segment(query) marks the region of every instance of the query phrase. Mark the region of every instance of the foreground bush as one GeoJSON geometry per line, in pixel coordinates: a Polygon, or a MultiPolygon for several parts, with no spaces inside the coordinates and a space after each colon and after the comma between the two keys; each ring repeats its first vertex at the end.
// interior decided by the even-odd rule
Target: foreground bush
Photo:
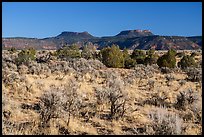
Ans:
{"type": "Polygon", "coordinates": [[[124,92],[124,83],[122,79],[117,78],[117,74],[110,74],[110,75],[106,82],[107,82],[107,87],[102,89],[101,88],[97,88],[95,92],[96,92],[97,102],[99,105],[106,104],[109,106],[109,115],[108,119],[114,120],[113,119],[119,120],[118,119],[123,117],[126,111],[125,107],[128,97],[124,92]]]}
{"type": "Polygon", "coordinates": [[[150,113],[150,118],[152,121],[151,130],[149,130],[148,134],[153,135],[181,135],[182,133],[183,124],[183,120],[176,114],[174,114],[168,111],[167,109],[161,107],[157,109],[156,112],[150,113]]]}

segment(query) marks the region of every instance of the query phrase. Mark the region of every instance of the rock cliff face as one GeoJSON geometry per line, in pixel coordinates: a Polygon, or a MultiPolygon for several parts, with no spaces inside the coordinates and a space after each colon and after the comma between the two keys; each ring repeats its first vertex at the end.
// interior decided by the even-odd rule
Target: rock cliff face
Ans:
{"type": "Polygon", "coordinates": [[[187,37],[187,38],[197,44],[202,48],[202,36],[195,36],[191,37],[187,37]]]}
{"type": "Polygon", "coordinates": [[[4,38],[2,39],[2,43],[3,49],[14,47],[17,49],[21,49],[28,48],[32,47],[39,50],[42,49],[57,49],[66,44],[70,45],[75,43],[76,44],[81,47],[86,43],[90,43],[94,44],[100,49],[106,46],[110,46],[113,44],[118,44],[121,49],[125,48],[132,49],[136,49],[134,48],[148,50],[148,49],[165,50],[172,48],[179,50],[190,50],[201,49],[202,47],[202,36],[191,37],[171,36],[164,36],[154,35],[151,31],[147,30],[125,30],[127,31],[122,31],[118,34],[114,36],[106,37],[95,37],[90,34],[87,32],[69,32],[65,31],[55,37],[50,37],[42,39],[28,38],[21,38],[17,37],[15,38],[4,38]]]}
{"type": "Polygon", "coordinates": [[[116,36],[126,37],[130,38],[133,37],[137,37],[150,36],[154,35],[151,31],[147,30],[125,30],[127,31],[122,31],[118,34],[116,36]]]}
{"type": "Polygon", "coordinates": [[[36,39],[20,38],[3,38],[3,48],[7,49],[8,48],[15,47],[17,49],[31,48],[32,47],[39,50],[42,49],[57,49],[56,44],[54,42],[50,41],[36,39]]]}

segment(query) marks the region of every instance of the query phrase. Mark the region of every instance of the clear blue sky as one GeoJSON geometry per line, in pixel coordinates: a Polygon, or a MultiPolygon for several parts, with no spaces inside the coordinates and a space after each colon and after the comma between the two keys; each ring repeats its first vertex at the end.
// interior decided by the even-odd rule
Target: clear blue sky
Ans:
{"type": "Polygon", "coordinates": [[[2,33],[3,37],[27,37],[42,38],[55,36],[59,34],[63,31],[70,31],[79,32],[86,31],[95,36],[110,36],[118,34],[121,30],[142,29],[147,29],[158,35],[174,35],[187,36],[202,35],[202,2],[130,2],[57,2],[3,2],[2,7],[2,33]]]}

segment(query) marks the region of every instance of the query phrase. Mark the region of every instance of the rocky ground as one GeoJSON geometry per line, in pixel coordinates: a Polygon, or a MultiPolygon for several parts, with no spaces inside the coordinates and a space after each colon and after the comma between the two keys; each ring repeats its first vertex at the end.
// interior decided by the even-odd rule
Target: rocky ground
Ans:
{"type": "MultiPolygon", "coordinates": [[[[202,75],[201,66],[196,68],[189,68],[184,71],[177,68],[173,69],[158,68],[157,65],[148,66],[138,65],[131,69],[107,68],[99,60],[73,59],[65,61],[60,61],[53,57],[48,61],[44,63],[39,63],[32,61],[27,65],[16,66],[15,59],[18,53],[11,53],[5,50],[2,56],[2,113],[3,119],[2,130],[3,134],[66,134],[87,135],[85,134],[104,135],[108,134],[115,135],[126,135],[130,134],[139,135],[177,134],[192,135],[198,135],[202,134],[202,75]]],[[[49,51],[38,51],[38,57],[47,53],[49,51]]],[[[201,53],[197,58],[197,62],[202,60],[201,53]]]]}

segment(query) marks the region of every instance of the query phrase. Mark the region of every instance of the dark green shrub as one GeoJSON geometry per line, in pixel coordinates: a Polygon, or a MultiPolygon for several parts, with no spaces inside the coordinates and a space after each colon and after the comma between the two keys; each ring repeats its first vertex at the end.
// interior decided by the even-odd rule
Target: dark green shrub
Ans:
{"type": "Polygon", "coordinates": [[[144,59],[145,61],[146,56],[145,52],[141,50],[135,49],[132,54],[131,57],[131,58],[136,60],[137,64],[144,64],[144,59]]]}
{"type": "Polygon", "coordinates": [[[28,50],[30,54],[35,55],[36,54],[36,50],[33,48],[29,48],[28,50]]]}
{"type": "Polygon", "coordinates": [[[184,56],[180,61],[179,63],[178,61],[178,67],[182,68],[183,69],[187,68],[188,67],[195,67],[196,65],[196,63],[193,57],[188,55],[184,56]]]}
{"type": "Polygon", "coordinates": [[[130,54],[129,54],[127,49],[125,48],[123,51],[124,63],[124,67],[128,69],[134,67],[136,64],[136,60],[132,59],[130,56],[130,54]]]}
{"type": "Polygon", "coordinates": [[[174,68],[176,65],[176,61],[175,54],[176,56],[176,51],[172,49],[170,49],[167,53],[158,58],[157,63],[157,64],[159,67],[163,67],[174,68]]]}
{"type": "Polygon", "coordinates": [[[57,50],[55,54],[57,56],[60,58],[67,58],[65,59],[70,58],[80,58],[81,56],[81,54],[79,50],[79,47],[75,46],[77,45],[72,45],[70,46],[64,46],[60,49],[57,50]]]}
{"type": "Polygon", "coordinates": [[[128,59],[130,56],[130,54],[129,54],[127,49],[125,48],[124,47],[123,54],[124,59],[128,59]]]}
{"type": "Polygon", "coordinates": [[[130,58],[126,58],[125,61],[125,65],[124,63],[125,68],[129,69],[133,67],[137,64],[135,60],[129,57],[130,58]]]}
{"type": "Polygon", "coordinates": [[[180,58],[186,55],[185,54],[184,52],[180,52],[175,55],[180,58]]]}
{"type": "Polygon", "coordinates": [[[150,64],[148,65],[156,64],[157,63],[158,55],[159,54],[156,54],[154,49],[149,49],[151,50],[147,51],[147,56],[144,61],[144,64],[146,65],[150,64]]]}
{"type": "Polygon", "coordinates": [[[171,49],[167,52],[169,55],[176,56],[177,53],[175,49],[171,49]]]}
{"type": "Polygon", "coordinates": [[[13,47],[7,50],[11,53],[15,53],[17,51],[15,47],[13,47]]]}
{"type": "Polygon", "coordinates": [[[27,50],[23,50],[19,53],[18,54],[18,58],[17,56],[16,61],[17,65],[22,65],[20,64],[28,65],[29,61],[35,60],[36,56],[35,58],[36,53],[35,49],[31,48],[27,50]]]}
{"type": "Polygon", "coordinates": [[[151,56],[155,54],[155,49],[149,49],[146,53],[147,56],[151,56]]]}
{"type": "Polygon", "coordinates": [[[198,53],[194,52],[192,52],[190,56],[194,58],[196,56],[198,56],[198,53]]]}
{"type": "Polygon", "coordinates": [[[101,60],[107,67],[120,68],[124,67],[124,59],[123,54],[120,50],[118,46],[114,45],[110,46],[112,47],[103,48],[100,52],[101,60]]]}

